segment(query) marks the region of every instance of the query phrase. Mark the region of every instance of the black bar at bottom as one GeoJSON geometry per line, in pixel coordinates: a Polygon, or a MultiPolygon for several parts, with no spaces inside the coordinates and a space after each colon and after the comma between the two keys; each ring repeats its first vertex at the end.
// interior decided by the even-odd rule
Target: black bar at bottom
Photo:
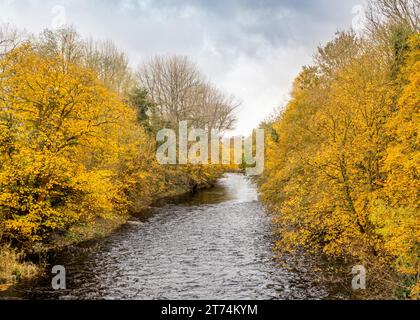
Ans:
{"type": "Polygon", "coordinates": [[[23,313],[31,315],[51,316],[55,319],[74,317],[75,319],[85,315],[85,311],[94,314],[95,318],[112,314],[131,315],[131,319],[239,319],[293,319],[303,315],[330,317],[338,320],[344,316],[363,316],[368,308],[375,312],[384,312],[389,316],[394,312],[400,316],[406,312],[414,312],[414,308],[418,309],[420,303],[413,301],[0,301],[0,319],[9,311],[15,318],[23,313]]]}

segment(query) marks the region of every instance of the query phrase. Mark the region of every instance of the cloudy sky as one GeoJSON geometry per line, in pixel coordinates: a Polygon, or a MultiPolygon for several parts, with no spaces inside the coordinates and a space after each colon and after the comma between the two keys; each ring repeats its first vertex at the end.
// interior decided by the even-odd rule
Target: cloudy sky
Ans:
{"type": "Polygon", "coordinates": [[[111,39],[129,55],[133,67],[156,54],[179,54],[189,56],[213,83],[228,94],[233,94],[243,102],[238,114],[237,134],[247,134],[277,108],[284,106],[294,78],[302,66],[310,63],[317,46],[331,39],[336,31],[353,26],[359,27],[361,9],[365,0],[180,0],[0,0],[0,23],[8,22],[35,34],[45,28],[54,28],[63,24],[74,25],[83,36],[91,36],[97,39],[111,39]]]}

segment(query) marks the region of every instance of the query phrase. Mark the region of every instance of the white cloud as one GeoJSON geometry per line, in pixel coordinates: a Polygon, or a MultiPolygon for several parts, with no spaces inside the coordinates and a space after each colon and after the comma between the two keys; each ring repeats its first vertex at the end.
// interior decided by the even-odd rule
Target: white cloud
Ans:
{"type": "Polygon", "coordinates": [[[38,32],[45,28],[50,27],[54,19],[53,7],[60,6],[65,7],[67,22],[75,26],[83,36],[90,36],[101,39],[109,38],[129,54],[133,65],[155,54],[168,54],[172,53],[186,55],[198,63],[200,68],[219,88],[243,101],[236,133],[247,134],[276,108],[285,102],[293,80],[302,66],[309,63],[317,45],[332,38],[336,29],[349,27],[354,19],[353,9],[355,5],[363,4],[365,0],[347,0],[343,1],[329,0],[310,1],[274,0],[251,1],[251,0],[214,1],[122,0],[0,0],[0,20],[11,22],[31,32],[38,32]]]}

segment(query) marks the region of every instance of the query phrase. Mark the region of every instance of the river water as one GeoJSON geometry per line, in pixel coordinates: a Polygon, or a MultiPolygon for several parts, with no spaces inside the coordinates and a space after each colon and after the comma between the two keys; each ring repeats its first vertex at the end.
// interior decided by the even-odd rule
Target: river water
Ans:
{"type": "Polygon", "coordinates": [[[271,220],[259,201],[255,185],[244,176],[237,174],[227,174],[214,188],[156,206],[147,214],[136,216],[123,228],[93,248],[73,254],[60,254],[51,263],[65,266],[67,275],[67,290],[55,291],[51,289],[51,278],[46,278],[24,292],[24,297],[35,299],[236,299],[324,299],[333,298],[330,288],[313,281],[314,274],[310,271],[310,266],[300,263],[298,268],[295,260],[286,261],[290,268],[281,267],[272,250],[274,241],[271,220]]]}

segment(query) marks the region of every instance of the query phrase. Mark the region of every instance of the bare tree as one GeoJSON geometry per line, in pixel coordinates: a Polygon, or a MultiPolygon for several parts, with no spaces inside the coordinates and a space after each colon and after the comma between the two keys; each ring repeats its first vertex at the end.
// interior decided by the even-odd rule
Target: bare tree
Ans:
{"type": "Polygon", "coordinates": [[[412,31],[419,32],[420,30],[420,0],[370,0],[367,16],[369,24],[370,31],[381,28],[384,23],[401,24],[409,26],[412,31]]]}
{"type": "Polygon", "coordinates": [[[177,123],[183,120],[189,120],[190,114],[194,107],[197,91],[202,83],[202,79],[195,65],[189,62],[187,57],[173,56],[171,57],[154,57],[148,62],[141,66],[140,71],[137,73],[140,84],[147,90],[151,98],[156,104],[156,108],[157,116],[161,117],[170,123],[177,123]]]}
{"type": "Polygon", "coordinates": [[[82,60],[83,54],[83,42],[79,35],[73,27],[64,27],[58,30],[53,30],[45,29],[35,41],[35,46],[40,53],[46,56],[56,57],[57,56],[61,57],[65,70],[69,64],[77,64],[82,60]]]}
{"type": "Polygon", "coordinates": [[[113,42],[109,40],[105,41],[95,42],[91,40],[86,41],[83,47],[83,64],[89,68],[96,71],[98,77],[108,88],[124,97],[132,90],[135,85],[134,75],[129,66],[129,62],[127,56],[117,48],[113,42]]]}
{"type": "Polygon", "coordinates": [[[194,126],[222,131],[232,128],[235,120],[234,111],[239,104],[231,97],[226,96],[206,82],[195,64],[189,61],[188,58],[181,56],[158,56],[153,58],[141,66],[137,75],[140,85],[145,88],[156,105],[155,117],[163,119],[165,123],[176,127],[180,121],[188,120],[194,126]]]}
{"type": "Polygon", "coordinates": [[[0,57],[14,49],[21,43],[24,41],[24,34],[20,32],[16,29],[8,24],[2,24],[4,25],[0,25],[0,57]]]}
{"type": "Polygon", "coordinates": [[[222,132],[226,130],[232,130],[236,121],[235,110],[240,106],[240,102],[236,100],[233,96],[226,95],[209,84],[203,84],[197,89],[196,102],[195,107],[192,111],[193,126],[194,125],[201,128],[206,128],[210,130],[215,130],[219,132],[222,132]]]}
{"type": "Polygon", "coordinates": [[[389,65],[393,66],[391,73],[395,73],[401,64],[403,57],[403,52],[407,37],[412,33],[419,32],[420,26],[420,0],[370,0],[367,13],[367,30],[369,34],[369,42],[375,44],[370,48],[376,51],[376,56],[383,65],[389,65]]]}
{"type": "Polygon", "coordinates": [[[64,70],[70,64],[76,64],[94,70],[99,78],[107,88],[125,97],[135,84],[133,73],[130,68],[127,56],[116,47],[112,41],[103,41],[95,42],[91,39],[86,41],[80,37],[73,27],[64,27],[58,30],[52,30],[46,29],[38,37],[34,39],[35,47],[39,53],[46,56],[54,57],[59,56],[63,62],[64,70]]]}

